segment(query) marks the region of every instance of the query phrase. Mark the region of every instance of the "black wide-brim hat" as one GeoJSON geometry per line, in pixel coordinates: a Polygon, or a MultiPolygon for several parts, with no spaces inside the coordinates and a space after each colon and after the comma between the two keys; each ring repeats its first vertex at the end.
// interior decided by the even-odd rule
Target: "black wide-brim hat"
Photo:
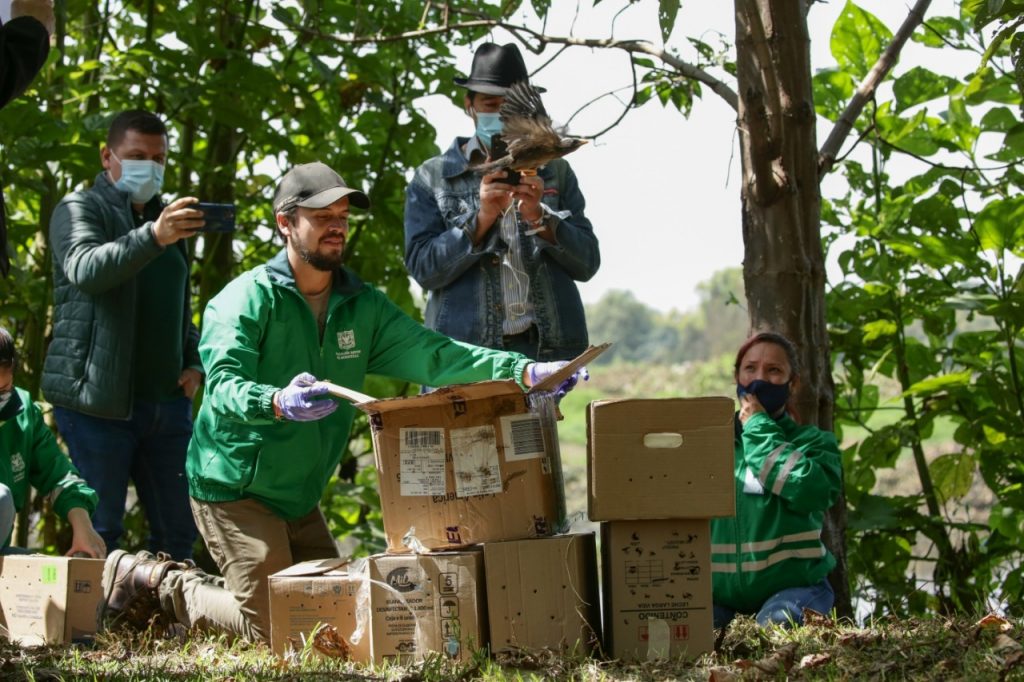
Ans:
{"type": "MultiPolygon", "coordinates": [[[[453,81],[458,85],[464,87],[471,91],[492,95],[504,96],[511,85],[517,81],[529,81],[529,75],[521,53],[516,45],[511,43],[502,46],[492,43],[482,43],[474,55],[470,74],[468,78],[456,77],[453,81]]],[[[535,87],[538,92],[544,92],[545,88],[535,87]]]]}

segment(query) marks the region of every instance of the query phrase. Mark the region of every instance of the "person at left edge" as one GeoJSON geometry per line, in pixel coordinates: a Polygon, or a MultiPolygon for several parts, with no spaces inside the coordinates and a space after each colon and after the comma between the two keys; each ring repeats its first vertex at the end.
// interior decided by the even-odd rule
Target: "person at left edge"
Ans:
{"type": "MultiPolygon", "coordinates": [[[[54,16],[52,0],[15,0],[11,4],[10,20],[0,27],[0,108],[22,93],[32,81],[46,62],[49,51],[49,39],[54,30],[54,16]]],[[[7,243],[5,204],[2,192],[0,192],[0,276],[7,277],[10,265],[7,243]]]]}
{"type": "Polygon", "coordinates": [[[13,338],[7,330],[0,326],[0,537],[4,538],[1,555],[29,553],[26,549],[11,546],[15,514],[25,509],[29,500],[30,486],[51,499],[56,514],[69,522],[73,532],[69,556],[82,553],[94,558],[106,558],[106,549],[103,541],[96,533],[89,517],[96,504],[97,494],[87,486],[67,457],[60,449],[50,428],[45,424],[41,410],[32,400],[28,392],[14,385],[14,373],[17,360],[13,338]]]}
{"type": "Polygon", "coordinates": [[[55,209],[49,228],[53,253],[55,306],[52,342],[45,360],[42,382],[43,393],[54,406],[56,422],[76,466],[100,498],[92,522],[112,552],[122,536],[128,480],[132,481],[149,523],[149,549],[189,559],[197,532],[189,507],[184,458],[192,431],[192,399],[203,378],[198,349],[198,331],[192,321],[189,280],[189,260],[185,240],[204,224],[201,211],[188,207],[196,198],[182,197],[165,206],[159,197],[168,156],[167,128],[162,120],[150,112],[132,109],[114,117],[99,157],[103,168],[91,187],[66,196],[55,209]]]}
{"type": "Polygon", "coordinates": [[[484,348],[454,341],[415,322],[375,287],[361,281],[354,272],[342,266],[350,207],[369,208],[368,198],[319,161],[293,167],[282,179],[273,198],[276,227],[287,243],[273,259],[237,277],[209,302],[204,314],[200,352],[209,376],[187,460],[192,509],[206,544],[223,575],[222,586],[180,562],[166,562],[147,556],[112,552],[104,571],[108,621],[131,623],[132,605],[144,589],[159,599],[161,614],[189,627],[211,628],[258,641],[268,639],[269,575],[300,561],[337,556],[338,551],[318,502],[346,447],[355,410],[350,404],[329,399],[320,378],[359,390],[368,372],[436,385],[512,378],[524,386],[540,381],[564,363],[534,363],[521,354],[484,348]]]}

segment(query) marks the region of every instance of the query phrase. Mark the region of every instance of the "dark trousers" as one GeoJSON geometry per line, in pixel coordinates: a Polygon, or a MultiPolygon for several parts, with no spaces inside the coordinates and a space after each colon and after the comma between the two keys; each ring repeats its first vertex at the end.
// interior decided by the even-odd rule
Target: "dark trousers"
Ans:
{"type": "Polygon", "coordinates": [[[179,560],[190,558],[197,532],[190,505],[185,470],[185,457],[192,430],[192,401],[184,398],[166,402],[136,402],[130,420],[103,419],[55,406],[54,413],[59,430],[67,444],[73,462],[83,477],[99,496],[98,506],[92,518],[95,529],[104,540],[109,553],[117,548],[123,529],[128,483],[132,481],[147,518],[150,532],[148,545],[151,552],[164,551],[179,560]]]}

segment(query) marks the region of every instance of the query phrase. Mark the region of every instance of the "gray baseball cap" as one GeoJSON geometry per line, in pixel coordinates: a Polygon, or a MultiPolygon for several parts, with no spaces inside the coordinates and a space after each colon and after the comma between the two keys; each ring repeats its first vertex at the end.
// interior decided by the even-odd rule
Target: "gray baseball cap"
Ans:
{"type": "Polygon", "coordinates": [[[368,198],[362,191],[348,186],[340,175],[321,161],[293,166],[282,178],[274,194],[273,205],[275,213],[286,211],[294,207],[315,208],[322,208],[331,204],[343,197],[349,196],[351,204],[362,209],[368,209],[370,205],[368,198]]]}

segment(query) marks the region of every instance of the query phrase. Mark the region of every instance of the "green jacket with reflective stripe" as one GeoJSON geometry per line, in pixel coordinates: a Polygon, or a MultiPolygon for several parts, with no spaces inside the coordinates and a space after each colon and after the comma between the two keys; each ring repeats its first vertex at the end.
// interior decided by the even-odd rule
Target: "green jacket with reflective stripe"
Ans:
{"type": "Polygon", "coordinates": [[[186,467],[191,497],[211,503],[255,498],[284,519],[296,519],[314,510],[347,445],[355,410],[347,401],[325,418],[311,422],[275,421],[271,397],[302,371],[355,390],[362,390],[365,374],[378,374],[433,386],[497,379],[520,379],[529,360],[517,353],[493,350],[458,342],[418,324],[380,292],[343,267],[335,273],[322,343],[312,309],[297,288],[284,249],[276,257],[233,280],[209,302],[204,314],[199,350],[207,375],[204,396],[189,446],[186,467]]]}
{"type": "Polygon", "coordinates": [[[742,613],[756,613],[769,597],[783,589],[812,585],[823,579],[836,564],[820,539],[825,511],[837,500],[841,489],[841,458],[834,434],[809,425],[799,425],[787,415],[776,421],[764,412],[751,416],[736,439],[734,468],[736,491],[736,516],[711,520],[713,591],[714,603],[732,608],[742,613]]]}

